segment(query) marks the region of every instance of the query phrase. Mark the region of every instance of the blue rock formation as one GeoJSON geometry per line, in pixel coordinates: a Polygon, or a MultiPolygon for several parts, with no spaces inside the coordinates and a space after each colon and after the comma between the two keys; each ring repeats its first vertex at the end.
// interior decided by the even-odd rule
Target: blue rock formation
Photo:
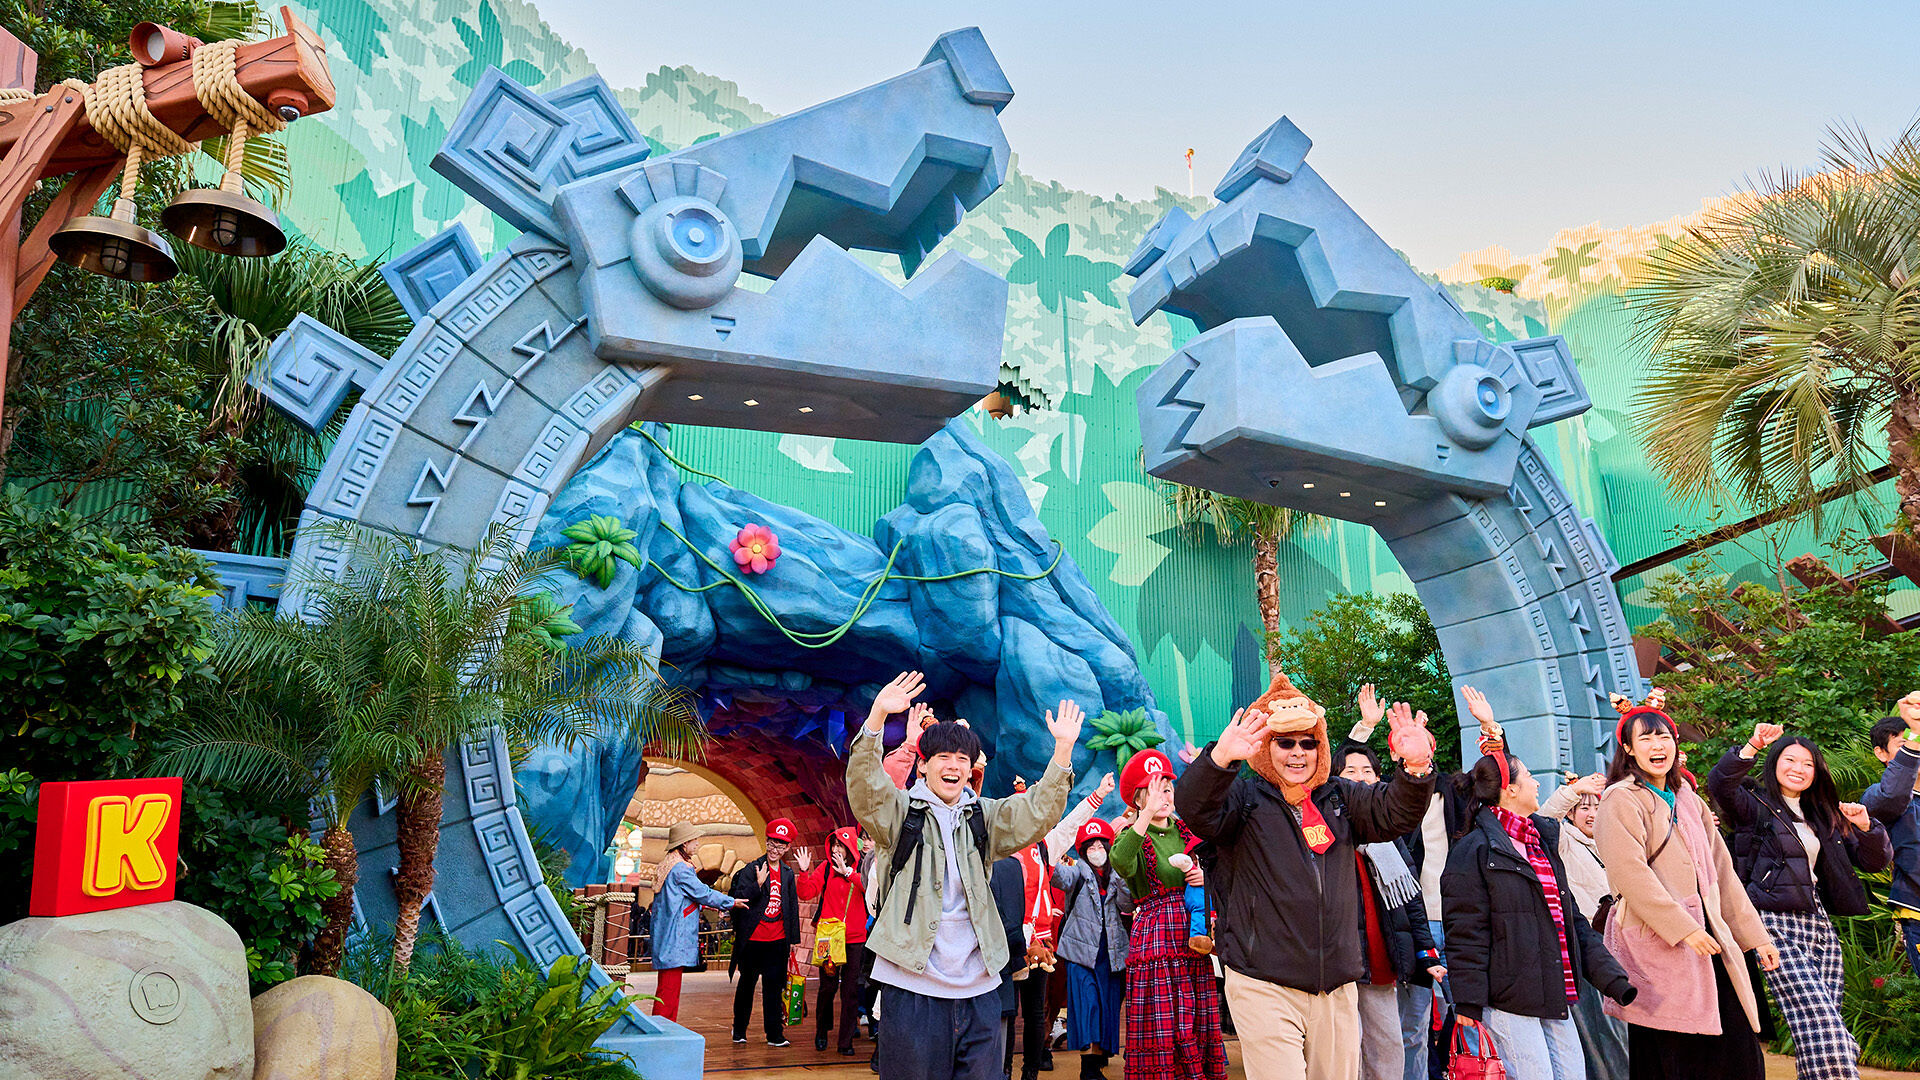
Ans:
{"type": "MultiPolygon", "coordinates": [[[[681,483],[679,472],[653,443],[637,432],[622,433],[562,491],[535,532],[534,547],[567,544],[559,530],[594,514],[614,516],[640,534],[633,542],[650,563],[642,570],[623,564],[607,589],[569,575],[556,579],[557,591],[585,632],[641,642],[670,664],[669,678],[709,693],[754,695],[756,700],[804,698],[803,705],[836,707],[846,715],[838,736],[823,725],[810,735],[843,752],[844,732],[860,722],[877,686],[902,670],[921,669],[928,677],[927,697],[943,716],[967,716],[989,749],[988,791],[1006,793],[1014,776],[1038,777],[1052,751],[1043,716],[1069,697],[1089,713],[1144,708],[1176,751],[1176,739],[1140,673],[1132,646],[1071,559],[1059,556],[1011,469],[960,420],[927,441],[911,464],[905,502],[876,524],[872,538],[851,534],[817,518],[719,483],[681,483]],[[794,643],[730,585],[693,592],[723,579],[698,553],[733,571],[727,543],[746,524],[765,524],[777,535],[783,554],[765,575],[740,574],[790,631],[822,634],[852,623],[834,645],[813,649],[794,643]],[[864,611],[858,609],[870,583],[886,572],[889,554],[894,574],[864,611]]],[[[529,821],[575,855],[569,877],[580,882],[603,873],[603,857],[640,775],[635,747],[538,748],[518,773],[529,821]]],[[[1077,749],[1074,765],[1084,792],[1113,766],[1112,754],[1077,749]]],[[[647,430],[665,444],[667,429],[651,424],[647,430]]]]}

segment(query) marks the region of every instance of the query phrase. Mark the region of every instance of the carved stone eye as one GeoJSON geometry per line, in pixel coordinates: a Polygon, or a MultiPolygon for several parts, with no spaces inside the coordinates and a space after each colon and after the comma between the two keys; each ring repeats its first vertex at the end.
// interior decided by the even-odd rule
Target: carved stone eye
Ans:
{"type": "Polygon", "coordinates": [[[643,284],[663,302],[682,309],[711,307],[731,290],[741,271],[743,256],[736,229],[724,214],[710,202],[693,196],[679,196],[649,205],[633,223],[631,237],[633,266],[643,284]]]}
{"type": "Polygon", "coordinates": [[[1472,449],[1485,449],[1498,439],[1511,412],[1513,403],[1512,393],[1502,380],[1487,369],[1476,364],[1457,364],[1447,372],[1429,394],[1428,401],[1433,414],[1446,434],[1457,444],[1472,449]]]}

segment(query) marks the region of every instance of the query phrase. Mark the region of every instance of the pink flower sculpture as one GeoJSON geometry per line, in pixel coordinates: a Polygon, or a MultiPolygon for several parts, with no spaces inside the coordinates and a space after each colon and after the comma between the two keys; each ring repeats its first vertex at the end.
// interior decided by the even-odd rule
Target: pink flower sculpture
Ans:
{"type": "Polygon", "coordinates": [[[759,524],[750,524],[741,528],[736,536],[729,544],[734,560],[742,569],[755,574],[765,574],[782,554],[777,539],[771,530],[759,524]]]}

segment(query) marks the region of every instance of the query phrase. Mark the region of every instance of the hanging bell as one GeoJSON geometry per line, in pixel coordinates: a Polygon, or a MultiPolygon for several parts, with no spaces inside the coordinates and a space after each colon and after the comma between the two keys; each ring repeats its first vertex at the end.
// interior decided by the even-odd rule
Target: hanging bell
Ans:
{"type": "Polygon", "coordinates": [[[245,144],[250,134],[246,124],[240,124],[230,133],[224,173],[219,187],[211,189],[190,189],[181,192],[161,213],[160,221],[167,230],[187,243],[216,253],[245,258],[270,256],[286,248],[286,239],[274,211],[246,195],[240,169],[245,144]]]}
{"type": "Polygon", "coordinates": [[[184,190],[160,213],[160,221],[167,230],[185,242],[213,252],[240,257],[260,257],[274,255],[286,247],[286,239],[274,212],[259,202],[239,192],[229,191],[222,188],[184,190]]]}
{"type": "Polygon", "coordinates": [[[60,260],[90,272],[121,280],[145,283],[163,282],[177,275],[178,268],[169,245],[160,235],[137,224],[133,200],[123,197],[115,200],[111,217],[85,216],[72,220],[49,239],[49,247],[60,260]]]}

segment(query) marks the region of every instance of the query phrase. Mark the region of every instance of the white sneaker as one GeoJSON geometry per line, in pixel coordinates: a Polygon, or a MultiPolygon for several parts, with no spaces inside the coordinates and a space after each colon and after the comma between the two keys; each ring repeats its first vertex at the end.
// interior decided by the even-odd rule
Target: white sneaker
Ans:
{"type": "Polygon", "coordinates": [[[1063,1021],[1056,1019],[1049,1036],[1050,1041],[1055,1040],[1063,1039],[1066,1033],[1066,1029],[1063,1021]]]}

